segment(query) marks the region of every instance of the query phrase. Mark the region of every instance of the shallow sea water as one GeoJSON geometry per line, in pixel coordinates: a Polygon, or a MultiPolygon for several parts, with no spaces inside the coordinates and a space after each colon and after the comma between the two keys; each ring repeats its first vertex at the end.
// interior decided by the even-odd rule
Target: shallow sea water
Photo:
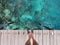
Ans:
{"type": "Polygon", "coordinates": [[[0,0],[0,30],[42,30],[45,29],[43,30],[49,29],[47,30],[52,29],[55,30],[53,29],[59,30],[60,28],[60,0],[0,0]]]}

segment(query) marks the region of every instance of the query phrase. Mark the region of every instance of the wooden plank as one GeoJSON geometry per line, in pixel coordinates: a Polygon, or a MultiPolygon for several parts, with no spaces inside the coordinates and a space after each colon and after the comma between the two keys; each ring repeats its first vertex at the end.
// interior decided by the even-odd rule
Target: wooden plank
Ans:
{"type": "Polygon", "coordinates": [[[14,31],[10,31],[11,35],[11,43],[10,41],[11,45],[15,45],[15,38],[14,31]]]}
{"type": "Polygon", "coordinates": [[[57,30],[54,30],[54,45],[57,45],[57,30]]]}
{"type": "Polygon", "coordinates": [[[49,45],[54,45],[54,30],[50,30],[49,33],[49,45]]]}
{"type": "Polygon", "coordinates": [[[49,45],[49,31],[47,30],[43,30],[43,45],[49,45]]]}
{"type": "Polygon", "coordinates": [[[0,29],[0,45],[2,44],[2,39],[1,41],[2,37],[2,31],[0,29]]]}
{"type": "Polygon", "coordinates": [[[34,37],[38,44],[41,45],[42,45],[42,31],[40,30],[35,30],[34,33],[34,37]]]}
{"type": "MultiPolygon", "coordinates": [[[[28,35],[26,30],[0,30],[0,45],[25,45],[25,43],[28,39],[28,35]]],[[[60,31],[58,30],[52,30],[54,31],[50,30],[34,30],[34,31],[33,35],[35,40],[36,40],[39,45],[60,45],[60,31]]]]}
{"type": "Polygon", "coordinates": [[[60,31],[58,29],[57,31],[56,34],[57,32],[56,38],[57,36],[56,41],[57,44],[55,45],[60,45],[60,31]]]}

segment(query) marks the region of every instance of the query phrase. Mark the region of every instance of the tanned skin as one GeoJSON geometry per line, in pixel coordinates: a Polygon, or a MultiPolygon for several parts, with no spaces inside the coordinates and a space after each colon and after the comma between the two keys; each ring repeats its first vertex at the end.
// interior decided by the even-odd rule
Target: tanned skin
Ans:
{"type": "Polygon", "coordinates": [[[31,45],[30,42],[31,37],[33,40],[33,45],[38,45],[38,44],[35,39],[34,40],[33,33],[31,31],[28,35],[29,38],[28,39],[25,44],[26,45],[31,45]]]}

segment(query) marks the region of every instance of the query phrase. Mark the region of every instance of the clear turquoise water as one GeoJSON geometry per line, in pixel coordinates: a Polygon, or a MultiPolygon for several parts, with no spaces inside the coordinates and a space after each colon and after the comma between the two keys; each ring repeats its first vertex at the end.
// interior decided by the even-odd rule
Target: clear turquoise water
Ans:
{"type": "Polygon", "coordinates": [[[3,25],[1,26],[0,27],[0,29],[12,30],[10,29],[17,30],[15,29],[20,30],[27,30],[25,29],[30,30],[35,30],[39,29],[37,30],[42,29],[47,29],[46,27],[51,28],[51,29],[55,29],[59,30],[60,28],[60,0],[6,0],[8,1],[5,0],[7,2],[3,2],[5,1],[3,0],[0,0],[0,6],[1,4],[0,9],[1,9],[0,12],[1,10],[0,15],[1,19],[0,20],[4,20],[2,21],[1,21],[0,25],[3,25]],[[45,27],[43,26],[47,26],[45,27]],[[6,19],[6,20],[5,21],[5,19],[6,19]],[[3,22],[3,23],[2,24],[2,22],[3,22]]]}

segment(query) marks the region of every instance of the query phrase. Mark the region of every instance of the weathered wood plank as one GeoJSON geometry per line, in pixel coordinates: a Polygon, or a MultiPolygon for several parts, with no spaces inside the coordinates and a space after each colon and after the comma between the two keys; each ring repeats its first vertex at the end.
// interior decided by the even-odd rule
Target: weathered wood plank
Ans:
{"type": "MultiPolygon", "coordinates": [[[[0,30],[0,45],[25,45],[25,43],[28,39],[28,35],[26,30],[0,30]]],[[[33,36],[34,34],[34,39],[36,40],[39,45],[60,45],[60,31],[58,30],[52,30],[54,31],[50,30],[34,30],[33,36]]]]}

